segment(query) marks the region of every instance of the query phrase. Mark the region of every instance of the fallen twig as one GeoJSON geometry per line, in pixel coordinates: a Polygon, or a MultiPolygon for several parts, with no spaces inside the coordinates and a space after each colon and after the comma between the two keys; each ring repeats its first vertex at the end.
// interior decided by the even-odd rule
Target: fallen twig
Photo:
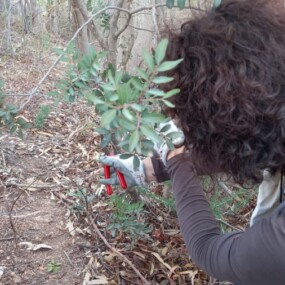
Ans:
{"type": "Polygon", "coordinates": [[[11,181],[4,185],[9,186],[14,186],[26,188],[40,188],[38,189],[45,188],[51,188],[56,187],[59,185],[53,184],[44,184],[36,185],[32,183],[28,184],[22,184],[11,181]]]}
{"type": "Polygon", "coordinates": [[[144,285],[150,285],[151,283],[146,280],[139,271],[133,264],[129,259],[119,252],[116,248],[112,247],[100,231],[95,223],[92,218],[91,215],[87,215],[88,217],[88,219],[97,235],[98,235],[107,247],[117,255],[126,263],[128,264],[139,277],[142,281],[144,285]]]}
{"type": "Polygon", "coordinates": [[[21,192],[13,202],[10,208],[7,199],[6,202],[6,207],[9,217],[9,222],[11,227],[13,231],[13,236],[14,236],[13,238],[15,243],[15,247],[18,248],[17,237],[18,236],[22,238],[24,237],[18,233],[16,229],[13,221],[12,214],[13,208],[16,203],[20,197],[24,192],[22,192],[22,194],[21,192]]]}
{"type": "Polygon", "coordinates": [[[231,225],[225,221],[221,219],[217,219],[219,222],[231,228],[236,231],[240,231],[242,230],[238,228],[231,225]]]}
{"type": "Polygon", "coordinates": [[[226,186],[225,183],[220,180],[218,180],[218,182],[219,186],[229,194],[232,198],[238,202],[242,201],[241,200],[241,198],[235,193],[226,186]]]}
{"type": "Polygon", "coordinates": [[[65,251],[63,251],[69,262],[72,267],[75,268],[75,267],[71,261],[68,255],[65,251]]]}
{"type": "Polygon", "coordinates": [[[8,237],[6,238],[2,238],[1,237],[0,242],[9,241],[14,239],[14,237],[8,237]]]}

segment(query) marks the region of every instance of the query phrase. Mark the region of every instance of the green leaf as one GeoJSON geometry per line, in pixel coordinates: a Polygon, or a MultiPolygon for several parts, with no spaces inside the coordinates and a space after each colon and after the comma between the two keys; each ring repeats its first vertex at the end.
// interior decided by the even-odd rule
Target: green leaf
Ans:
{"type": "Polygon", "coordinates": [[[147,81],[149,76],[148,75],[146,72],[139,68],[137,70],[138,76],[147,81]]]}
{"type": "Polygon", "coordinates": [[[80,88],[82,88],[86,86],[83,82],[79,81],[74,81],[73,83],[75,87],[80,88]]]}
{"type": "Polygon", "coordinates": [[[123,117],[122,117],[118,119],[118,122],[121,127],[121,129],[125,129],[129,131],[134,131],[136,128],[136,124],[133,122],[131,122],[123,117]]]}
{"type": "Polygon", "coordinates": [[[100,67],[98,63],[94,62],[92,65],[92,68],[96,70],[96,71],[100,71],[101,68],[100,67]]]}
{"type": "Polygon", "coordinates": [[[116,130],[115,134],[112,135],[115,136],[115,141],[119,141],[123,138],[121,137],[124,137],[124,134],[123,134],[125,130],[122,128],[120,128],[116,130]]]}
{"type": "Polygon", "coordinates": [[[139,134],[138,130],[135,130],[130,137],[129,142],[129,151],[132,152],[135,148],[139,141],[139,134]]]}
{"type": "Polygon", "coordinates": [[[102,140],[100,144],[100,145],[102,148],[105,147],[110,143],[111,139],[111,134],[109,133],[105,135],[104,135],[102,140]]]}
{"type": "Polygon", "coordinates": [[[74,96],[75,94],[74,89],[71,87],[70,86],[68,91],[71,96],[74,96]]]}
{"type": "Polygon", "coordinates": [[[167,83],[173,81],[173,77],[163,76],[158,76],[160,77],[155,77],[152,81],[153,83],[158,84],[162,84],[167,83]]]}
{"type": "Polygon", "coordinates": [[[23,138],[23,134],[24,136],[22,129],[18,129],[17,134],[22,140],[23,138]]]}
{"type": "Polygon", "coordinates": [[[119,98],[118,94],[113,94],[109,97],[109,100],[110,102],[114,102],[118,100],[119,98]]]}
{"type": "Polygon", "coordinates": [[[134,117],[132,113],[127,109],[122,109],[122,113],[126,119],[130,121],[134,121],[134,117]]]}
{"type": "Polygon", "coordinates": [[[158,68],[159,73],[160,72],[163,72],[171,70],[177,66],[177,65],[183,61],[183,59],[177,59],[179,60],[171,61],[166,61],[161,64],[158,68]]]}
{"type": "Polygon", "coordinates": [[[142,111],[144,108],[144,106],[137,104],[132,104],[131,107],[133,110],[140,112],[142,112],[142,111]]]}
{"type": "Polygon", "coordinates": [[[154,130],[147,126],[143,125],[141,125],[141,128],[140,128],[142,132],[146,137],[148,139],[152,140],[152,141],[161,143],[162,142],[162,138],[160,137],[159,136],[154,130]]]}
{"type": "Polygon", "coordinates": [[[133,100],[136,95],[135,92],[138,92],[132,88],[131,88],[129,83],[122,83],[118,85],[117,86],[117,94],[119,95],[119,99],[118,103],[122,104],[127,103],[133,100]]]}
{"type": "Polygon", "coordinates": [[[65,53],[63,49],[57,48],[53,48],[52,51],[57,54],[59,55],[63,55],[65,53]]]}
{"type": "Polygon", "coordinates": [[[156,96],[164,96],[165,94],[165,92],[161,90],[157,89],[148,89],[146,93],[156,96]]]}
{"type": "Polygon", "coordinates": [[[109,130],[106,129],[101,127],[97,127],[99,128],[95,128],[94,131],[95,132],[96,132],[102,135],[105,135],[109,133],[109,130]]]}
{"type": "Polygon", "coordinates": [[[137,171],[138,170],[140,165],[140,161],[138,157],[136,156],[134,156],[133,163],[134,170],[137,171]]]}
{"type": "Polygon", "coordinates": [[[169,149],[172,150],[174,149],[174,144],[173,146],[172,140],[166,137],[164,139],[169,149]]]}
{"type": "Polygon", "coordinates": [[[185,7],[185,0],[177,0],[178,7],[181,9],[185,7]]]}
{"type": "Polygon", "coordinates": [[[137,153],[141,153],[141,148],[140,144],[136,144],[135,149],[135,150],[137,153]]]}
{"type": "Polygon", "coordinates": [[[17,118],[17,123],[19,124],[21,128],[26,129],[31,127],[31,124],[27,122],[24,118],[20,117],[17,118]]]}
{"type": "Polygon", "coordinates": [[[115,110],[110,110],[104,113],[103,114],[101,118],[101,122],[102,126],[108,126],[116,117],[117,111],[115,110]]]}
{"type": "Polygon", "coordinates": [[[131,154],[120,154],[119,157],[121,159],[127,159],[135,155],[131,154]]]}
{"type": "Polygon", "coordinates": [[[171,108],[174,108],[176,106],[174,104],[167,100],[162,100],[165,105],[171,108]]]}
{"type": "Polygon", "coordinates": [[[148,150],[150,150],[154,147],[154,143],[150,140],[147,139],[143,139],[141,143],[142,143],[142,147],[148,150]]]}
{"type": "Polygon", "coordinates": [[[158,113],[154,113],[144,112],[142,115],[142,121],[145,123],[159,123],[164,122],[166,118],[165,117],[164,115],[158,113]]]}
{"type": "Polygon", "coordinates": [[[155,49],[155,56],[156,64],[158,64],[159,65],[165,57],[168,44],[168,39],[165,39],[161,40],[155,49]]]}
{"type": "Polygon", "coordinates": [[[66,56],[62,56],[60,60],[62,62],[69,62],[69,58],[66,56]]]}
{"type": "Polygon", "coordinates": [[[163,99],[166,99],[171,97],[179,93],[180,91],[180,89],[176,88],[177,89],[173,89],[169,91],[164,95],[166,96],[163,96],[163,99]]]}
{"type": "Polygon", "coordinates": [[[171,127],[171,125],[169,124],[166,125],[159,131],[163,133],[168,131],[171,127]]]}
{"type": "Polygon", "coordinates": [[[60,93],[57,91],[49,91],[47,95],[50,96],[56,96],[54,97],[60,96],[60,93]]]}
{"type": "Polygon", "coordinates": [[[167,7],[171,9],[172,7],[173,9],[174,4],[174,0],[167,0],[167,7]]]}
{"type": "Polygon", "coordinates": [[[104,101],[95,95],[91,93],[90,93],[88,94],[87,95],[87,100],[92,103],[96,105],[97,104],[105,104],[105,101],[104,101]]]}
{"type": "Polygon", "coordinates": [[[153,71],[154,69],[155,63],[154,65],[154,60],[153,56],[149,53],[145,51],[144,50],[143,56],[147,66],[149,69],[149,70],[153,71]]]}
{"type": "Polygon", "coordinates": [[[0,79],[0,88],[1,90],[4,86],[4,80],[0,79]]]}
{"type": "Polygon", "coordinates": [[[116,87],[110,84],[103,84],[101,85],[104,90],[107,91],[116,91],[116,87]]]}
{"type": "Polygon", "coordinates": [[[136,89],[140,91],[143,90],[143,85],[140,79],[136,77],[137,78],[132,78],[131,81],[131,83],[136,89]]]}

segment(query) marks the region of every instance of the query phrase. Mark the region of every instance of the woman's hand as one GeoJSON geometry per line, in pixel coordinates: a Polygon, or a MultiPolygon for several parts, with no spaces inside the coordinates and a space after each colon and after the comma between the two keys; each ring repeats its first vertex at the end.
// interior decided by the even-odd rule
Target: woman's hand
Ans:
{"type": "Polygon", "coordinates": [[[104,178],[100,179],[100,183],[107,185],[118,185],[120,184],[116,170],[123,174],[128,188],[135,186],[141,186],[146,185],[146,179],[143,161],[137,156],[136,156],[139,161],[139,165],[136,169],[134,166],[134,162],[133,162],[135,155],[125,159],[120,158],[120,155],[108,156],[105,155],[100,157],[99,161],[104,165],[110,166],[110,178],[104,178]]]}

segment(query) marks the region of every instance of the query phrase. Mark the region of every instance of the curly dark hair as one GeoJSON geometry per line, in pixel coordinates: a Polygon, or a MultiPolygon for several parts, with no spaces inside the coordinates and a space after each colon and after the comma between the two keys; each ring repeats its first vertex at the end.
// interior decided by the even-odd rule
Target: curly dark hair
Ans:
{"type": "Polygon", "coordinates": [[[285,17],[283,9],[274,7],[271,1],[259,0],[224,0],[219,7],[204,14],[182,25],[181,33],[171,37],[167,53],[167,60],[183,58],[183,62],[174,70],[169,73],[176,79],[167,88],[181,88],[181,93],[171,98],[175,106],[174,111],[181,127],[185,134],[187,145],[191,147],[194,163],[198,172],[207,173],[223,172],[233,177],[235,181],[240,183],[257,182],[262,181],[262,169],[283,169],[285,165],[285,17]]]}

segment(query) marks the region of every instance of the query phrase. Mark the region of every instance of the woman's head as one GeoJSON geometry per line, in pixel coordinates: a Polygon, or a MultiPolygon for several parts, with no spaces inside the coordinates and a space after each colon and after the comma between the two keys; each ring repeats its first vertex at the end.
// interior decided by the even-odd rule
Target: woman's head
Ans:
{"type": "Polygon", "coordinates": [[[192,146],[193,160],[198,170],[209,173],[218,172],[224,172],[233,176],[236,181],[243,182],[249,180],[258,181],[261,177],[261,170],[265,168],[281,168],[285,163],[285,16],[282,9],[277,9],[270,6],[273,1],[245,0],[223,1],[220,7],[184,24],[180,34],[171,37],[167,55],[168,60],[180,58],[185,59],[171,74],[175,79],[167,88],[181,88],[181,93],[171,99],[175,106],[174,111],[185,134],[188,144],[192,146]]]}

